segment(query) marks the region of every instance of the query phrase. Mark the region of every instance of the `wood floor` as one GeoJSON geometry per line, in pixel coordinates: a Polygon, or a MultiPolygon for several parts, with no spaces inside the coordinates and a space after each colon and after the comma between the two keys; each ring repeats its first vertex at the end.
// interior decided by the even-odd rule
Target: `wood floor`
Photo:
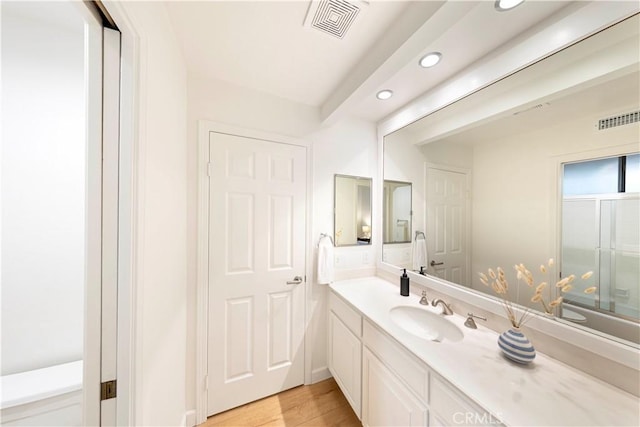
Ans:
{"type": "Polygon", "coordinates": [[[333,378],[308,386],[301,386],[283,392],[210,417],[199,427],[226,426],[289,426],[348,426],[361,427],[360,422],[334,380],[333,378]]]}

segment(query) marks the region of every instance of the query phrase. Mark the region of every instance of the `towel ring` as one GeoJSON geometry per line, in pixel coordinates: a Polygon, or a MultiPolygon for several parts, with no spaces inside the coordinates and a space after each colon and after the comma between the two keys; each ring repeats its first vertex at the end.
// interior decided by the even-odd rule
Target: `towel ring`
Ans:
{"type": "Polygon", "coordinates": [[[321,233],[320,236],[320,240],[322,240],[324,238],[329,238],[333,246],[335,246],[332,236],[325,233],[321,233]]]}
{"type": "Polygon", "coordinates": [[[420,231],[416,231],[415,234],[414,240],[418,240],[419,237],[422,236],[422,239],[425,240],[426,240],[426,236],[424,232],[420,231]]]}

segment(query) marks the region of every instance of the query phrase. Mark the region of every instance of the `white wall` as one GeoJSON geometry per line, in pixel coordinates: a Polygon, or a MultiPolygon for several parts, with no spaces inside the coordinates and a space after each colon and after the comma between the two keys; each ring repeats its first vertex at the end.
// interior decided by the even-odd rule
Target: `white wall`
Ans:
{"type": "Polygon", "coordinates": [[[318,109],[313,107],[293,102],[264,93],[245,88],[229,83],[192,74],[189,74],[189,140],[195,145],[197,120],[206,119],[230,125],[295,137],[303,137],[317,130],[320,126],[318,109]]]}
{"type": "Polygon", "coordinates": [[[473,150],[471,147],[461,144],[452,143],[450,140],[445,143],[429,143],[419,146],[424,155],[427,162],[439,165],[456,167],[466,169],[471,169],[473,165],[473,150]]]}
{"type": "MultiPolygon", "coordinates": [[[[335,173],[375,178],[377,160],[376,149],[376,129],[372,123],[356,119],[345,120],[325,129],[320,125],[318,109],[216,80],[190,75],[188,81],[188,161],[189,165],[188,192],[189,213],[188,218],[188,277],[188,338],[187,353],[188,367],[187,400],[189,408],[195,408],[195,384],[196,264],[197,152],[197,120],[207,120],[239,127],[299,138],[312,143],[313,162],[311,166],[313,172],[312,197],[313,209],[311,229],[312,239],[308,244],[315,248],[320,233],[333,234],[333,178],[335,173]]],[[[314,379],[322,378],[326,373],[326,344],[325,313],[326,286],[315,285],[315,276],[309,290],[310,311],[308,315],[311,320],[306,338],[313,343],[312,369],[315,373],[314,379]]],[[[375,265],[373,246],[336,248],[336,278],[360,272],[372,272],[375,265]]]]}
{"type": "Polygon", "coordinates": [[[137,156],[135,163],[136,242],[134,271],[136,284],[136,355],[135,425],[180,425],[184,420],[186,409],[186,371],[194,362],[186,359],[187,313],[187,135],[186,120],[187,102],[186,67],[163,4],[156,2],[122,2],[115,6],[122,10],[139,36],[140,44],[137,156]]]}
{"type": "Polygon", "coordinates": [[[83,355],[85,172],[83,28],[79,17],[76,26],[64,26],[21,16],[14,9],[3,5],[2,22],[2,250],[2,375],[30,370],[82,359],[83,355]]]}
{"type": "MultiPolygon", "coordinates": [[[[327,286],[317,285],[315,273],[317,269],[315,247],[321,233],[333,234],[333,220],[334,174],[352,175],[377,179],[377,137],[375,124],[361,120],[354,119],[340,122],[329,128],[323,129],[308,136],[313,143],[313,194],[312,241],[308,243],[314,247],[313,268],[314,272],[311,290],[311,322],[307,338],[313,342],[312,369],[315,377],[319,379],[326,373],[326,335],[327,286]]],[[[372,275],[375,270],[375,256],[380,247],[378,242],[373,241],[371,246],[339,247],[335,249],[336,280],[361,273],[372,275]]],[[[381,198],[373,194],[372,203],[381,203],[381,198]]],[[[378,224],[379,220],[372,218],[372,224],[378,224]]]]}

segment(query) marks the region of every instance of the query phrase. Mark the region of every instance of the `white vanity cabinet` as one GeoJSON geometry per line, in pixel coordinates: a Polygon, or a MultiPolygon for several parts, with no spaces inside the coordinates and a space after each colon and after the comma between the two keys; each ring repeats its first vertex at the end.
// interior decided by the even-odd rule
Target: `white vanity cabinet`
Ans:
{"type": "Polygon", "coordinates": [[[365,347],[363,355],[363,393],[362,420],[363,426],[427,426],[427,408],[400,380],[393,372],[370,351],[365,347]]]}
{"type": "Polygon", "coordinates": [[[330,353],[328,357],[332,372],[365,426],[396,425],[452,426],[549,425],[640,425],[638,397],[558,362],[542,353],[538,354],[533,366],[525,367],[506,361],[495,344],[499,334],[486,328],[464,329],[465,318],[457,315],[447,316],[448,321],[463,331],[463,339],[458,341],[447,339],[432,341],[412,332],[392,313],[397,307],[408,306],[436,313],[433,307],[420,307],[418,295],[399,296],[398,286],[378,277],[368,277],[337,282],[330,284],[330,353]]]}
{"type": "Polygon", "coordinates": [[[434,372],[425,364],[367,319],[363,326],[363,388],[362,421],[365,426],[384,425],[432,426],[501,425],[499,420],[479,407],[458,390],[434,372]]]}
{"type": "Polygon", "coordinates": [[[434,373],[431,373],[430,379],[429,426],[449,426],[453,425],[470,426],[499,426],[503,425],[498,417],[492,415],[476,405],[465,396],[434,373]]]}
{"type": "Polygon", "coordinates": [[[329,301],[329,347],[328,362],[330,371],[364,426],[378,426],[401,425],[405,426],[500,425],[500,421],[479,407],[462,393],[433,371],[422,361],[382,330],[331,291],[329,301]]]}
{"type": "Polygon", "coordinates": [[[331,292],[329,302],[329,319],[328,368],[357,416],[361,419],[361,404],[362,346],[361,342],[362,328],[362,318],[360,314],[331,292]]]}
{"type": "Polygon", "coordinates": [[[426,403],[428,399],[428,372],[427,368],[367,320],[363,326],[364,353],[363,358],[363,392],[362,421],[364,426],[388,426],[392,425],[415,426],[426,426],[428,417],[427,407],[426,403]]]}

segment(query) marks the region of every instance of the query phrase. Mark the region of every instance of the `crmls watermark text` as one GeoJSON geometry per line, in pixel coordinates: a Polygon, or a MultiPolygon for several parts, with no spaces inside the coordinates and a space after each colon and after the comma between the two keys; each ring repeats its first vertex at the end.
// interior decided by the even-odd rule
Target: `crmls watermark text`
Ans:
{"type": "Polygon", "coordinates": [[[501,425],[501,414],[493,415],[494,414],[472,412],[470,411],[468,412],[454,412],[452,421],[454,425],[501,425]]]}

